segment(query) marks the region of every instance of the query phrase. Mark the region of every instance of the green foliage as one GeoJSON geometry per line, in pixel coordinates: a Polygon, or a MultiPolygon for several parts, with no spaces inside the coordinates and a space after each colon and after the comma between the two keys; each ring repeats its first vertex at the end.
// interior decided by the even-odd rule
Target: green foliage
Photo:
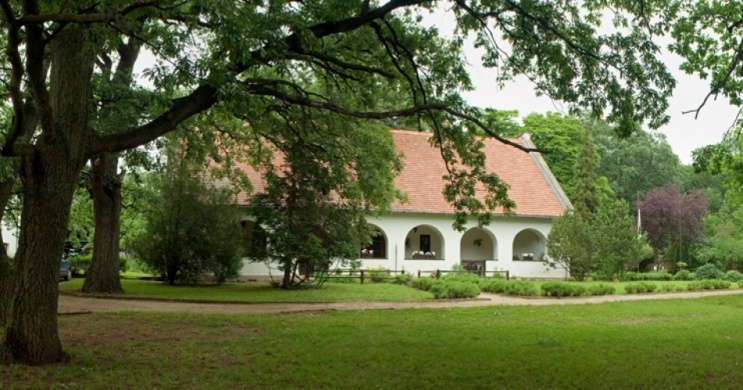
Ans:
{"type": "Polygon", "coordinates": [[[442,280],[437,281],[431,286],[429,291],[433,293],[435,299],[451,299],[472,298],[476,297],[480,294],[480,290],[477,284],[454,280],[446,280],[442,279],[442,280]]]}
{"type": "Polygon", "coordinates": [[[672,275],[666,271],[659,271],[655,272],[643,272],[645,273],[629,272],[625,273],[622,278],[623,281],[668,281],[673,280],[673,275],[672,275]]]}
{"type": "Polygon", "coordinates": [[[541,294],[545,296],[560,297],[579,296],[587,294],[587,289],[582,285],[572,283],[556,282],[548,282],[541,285],[541,294]]]}
{"type": "Polygon", "coordinates": [[[735,283],[737,283],[743,280],[743,273],[740,272],[736,270],[730,270],[725,273],[725,280],[735,283]]]}
{"type": "Polygon", "coordinates": [[[390,274],[388,270],[382,266],[365,270],[365,274],[368,274],[371,281],[375,283],[386,282],[390,278],[390,274]]]}
{"type": "Polygon", "coordinates": [[[480,289],[485,292],[518,296],[539,296],[539,290],[534,283],[523,281],[511,281],[503,279],[488,279],[480,283],[480,289]]]}
{"type": "Polygon", "coordinates": [[[596,296],[607,295],[612,295],[615,293],[616,289],[614,286],[601,284],[595,284],[593,285],[589,285],[588,290],[588,295],[596,296]]]}
{"type": "Polygon", "coordinates": [[[411,281],[411,286],[417,289],[425,291],[429,291],[436,281],[435,279],[422,277],[423,278],[413,278],[411,281]]]}
{"type": "Polygon", "coordinates": [[[203,182],[196,163],[171,152],[167,167],[157,175],[150,176],[152,191],[149,209],[145,215],[145,226],[131,241],[137,257],[164,276],[169,284],[180,283],[194,283],[204,276],[213,276],[219,284],[236,276],[242,264],[241,255],[243,251],[239,215],[232,205],[234,193],[228,189],[211,186],[203,182]]]}
{"type": "Polygon", "coordinates": [[[597,263],[595,269],[607,279],[620,278],[625,271],[632,269],[636,269],[641,260],[647,255],[647,241],[645,235],[639,235],[636,227],[634,218],[629,214],[629,207],[626,202],[619,200],[603,208],[598,217],[598,223],[593,228],[593,232],[596,248],[597,263]]]}
{"type": "Polygon", "coordinates": [[[596,151],[596,148],[591,138],[590,132],[586,130],[583,134],[582,146],[578,154],[574,169],[574,187],[573,196],[571,200],[575,209],[575,212],[581,214],[582,218],[587,221],[592,222],[597,214],[601,205],[601,202],[596,189],[596,168],[600,158],[596,151]]]}
{"type": "Polygon", "coordinates": [[[80,255],[69,258],[71,265],[71,270],[74,275],[82,275],[86,272],[90,265],[92,261],[92,254],[86,254],[84,255],[80,255]]]}
{"type": "Polygon", "coordinates": [[[585,119],[586,127],[592,129],[592,136],[601,159],[596,171],[597,175],[606,177],[613,193],[616,198],[633,205],[650,190],[678,180],[680,173],[680,164],[679,157],[675,154],[662,133],[639,130],[628,136],[624,137],[617,134],[614,128],[601,120],[585,119]]]}
{"type": "Polygon", "coordinates": [[[695,275],[696,279],[700,280],[711,279],[721,279],[725,277],[725,275],[716,265],[711,263],[706,264],[699,267],[695,270],[695,275]]]}
{"type": "Polygon", "coordinates": [[[407,273],[402,273],[395,276],[393,282],[394,284],[407,285],[411,283],[412,279],[413,279],[411,274],[407,273]]]}
{"type": "MultiPolygon", "coordinates": [[[[69,257],[71,264],[71,270],[73,274],[78,276],[83,275],[86,273],[92,262],[92,254],[84,254],[86,255],[81,255],[69,257]]],[[[125,256],[119,256],[119,272],[126,272],[129,268],[133,261],[129,257],[125,256]]]]}
{"type": "Polygon", "coordinates": [[[732,283],[726,280],[714,279],[705,279],[700,281],[691,282],[687,284],[687,290],[690,291],[712,290],[725,289],[729,289],[732,283]]]}
{"type": "Polygon", "coordinates": [[[627,294],[646,293],[654,292],[657,288],[657,285],[653,283],[640,282],[638,283],[630,283],[624,286],[625,291],[627,294]]]}
{"type": "Polygon", "coordinates": [[[275,131],[283,133],[273,138],[274,146],[282,151],[284,164],[276,167],[273,160],[264,161],[259,167],[263,171],[266,184],[263,191],[251,197],[245,210],[264,231],[266,240],[271,243],[266,250],[251,257],[251,261],[276,262],[283,274],[279,285],[283,288],[295,288],[308,281],[302,273],[303,268],[315,271],[328,270],[334,262],[345,267],[358,256],[357,244],[369,241],[374,231],[366,222],[366,215],[378,215],[387,211],[392,201],[402,197],[394,187],[394,178],[400,169],[399,153],[393,147],[390,133],[374,125],[348,121],[327,129],[324,134],[301,135],[291,126],[277,122],[275,131]]]}
{"type": "Polygon", "coordinates": [[[568,270],[569,274],[578,280],[583,280],[587,275],[593,271],[596,261],[593,230],[589,222],[584,219],[580,213],[566,213],[566,214],[553,220],[552,228],[549,234],[547,242],[547,249],[549,256],[552,261],[568,270]]]}
{"type": "Polygon", "coordinates": [[[614,286],[602,284],[591,284],[586,286],[574,283],[558,282],[547,282],[540,285],[541,295],[555,297],[585,296],[583,295],[591,296],[612,295],[616,291],[614,286]]]}
{"type": "Polygon", "coordinates": [[[581,149],[583,135],[585,131],[583,124],[577,119],[554,112],[543,114],[532,113],[523,119],[522,133],[529,133],[534,144],[541,150],[546,151],[543,156],[548,165],[565,192],[569,199],[573,200],[575,196],[576,181],[575,176],[577,157],[581,149]]]}
{"type": "Polygon", "coordinates": [[[476,274],[468,272],[462,268],[460,272],[448,273],[444,274],[441,278],[441,280],[448,280],[459,281],[469,283],[479,284],[487,279],[485,279],[476,274]]]}
{"type": "Polygon", "coordinates": [[[677,272],[677,273],[673,275],[673,280],[676,281],[688,281],[696,279],[696,275],[688,270],[682,269],[677,272]]]}

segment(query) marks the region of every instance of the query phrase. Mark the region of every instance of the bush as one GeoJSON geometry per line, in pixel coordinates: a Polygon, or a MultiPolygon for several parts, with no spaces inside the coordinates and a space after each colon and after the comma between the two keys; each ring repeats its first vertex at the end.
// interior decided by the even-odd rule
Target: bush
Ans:
{"type": "Polygon", "coordinates": [[[743,274],[738,271],[734,270],[729,270],[725,275],[725,279],[731,282],[737,283],[743,280],[743,274]]]}
{"type": "Polygon", "coordinates": [[[696,279],[700,280],[711,279],[721,279],[725,276],[723,272],[717,268],[717,266],[711,263],[706,264],[701,266],[696,269],[695,273],[696,279]]]}
{"type": "Polygon", "coordinates": [[[430,291],[432,286],[436,281],[435,279],[429,278],[415,278],[411,280],[411,286],[418,289],[425,291],[430,291]]]}
{"type": "Polygon", "coordinates": [[[673,276],[673,281],[687,281],[694,280],[695,278],[695,274],[687,270],[683,269],[679,271],[673,276]]]}
{"type": "Polygon", "coordinates": [[[399,274],[394,277],[393,283],[396,284],[406,285],[410,283],[412,279],[412,275],[405,273],[401,273],[403,274],[399,274]]]}
{"type": "Polygon", "coordinates": [[[484,292],[499,294],[505,294],[515,296],[539,296],[539,291],[534,283],[523,281],[509,281],[501,279],[484,279],[480,284],[480,289],[484,292]]]}
{"type": "Polygon", "coordinates": [[[541,285],[541,289],[542,295],[547,296],[560,297],[577,296],[584,295],[588,292],[585,287],[581,285],[569,283],[559,282],[549,282],[541,285]]]}
{"type": "Polygon", "coordinates": [[[615,287],[610,285],[599,284],[597,285],[593,285],[589,286],[588,291],[588,295],[594,296],[609,295],[613,295],[615,292],[615,287]]]}
{"type": "Polygon", "coordinates": [[[514,296],[539,296],[539,291],[534,283],[523,281],[515,281],[507,284],[506,294],[514,296]]]}
{"type": "Polygon", "coordinates": [[[660,287],[660,291],[665,292],[671,292],[675,291],[675,286],[672,284],[662,284],[660,287]]]}
{"type": "Polygon", "coordinates": [[[77,276],[84,275],[92,262],[92,254],[88,254],[86,255],[80,255],[68,258],[71,263],[71,272],[77,276]]]}
{"type": "Polygon", "coordinates": [[[457,272],[444,274],[441,278],[441,280],[452,281],[456,281],[475,284],[479,285],[483,281],[487,279],[483,278],[476,274],[464,271],[465,272],[457,272]]]}
{"type": "Polygon", "coordinates": [[[505,293],[508,287],[508,281],[504,279],[489,279],[491,280],[486,279],[486,280],[480,283],[480,289],[484,292],[499,294],[505,293]]]}
{"type": "Polygon", "coordinates": [[[631,283],[624,286],[625,292],[628,294],[651,292],[655,291],[657,289],[657,285],[653,283],[638,282],[640,283],[631,283]]]}
{"type": "Polygon", "coordinates": [[[365,274],[368,274],[372,282],[377,283],[384,282],[387,278],[391,278],[388,270],[381,266],[380,267],[365,270],[365,274]]]}
{"type": "Polygon", "coordinates": [[[622,276],[622,281],[668,281],[672,280],[673,276],[666,271],[661,271],[657,272],[648,272],[644,273],[630,272],[625,273],[623,277],[622,276]]]}
{"type": "Polygon", "coordinates": [[[442,280],[436,282],[431,286],[430,290],[433,294],[435,299],[448,299],[471,298],[477,297],[480,293],[480,290],[476,284],[452,280],[447,281],[442,280]]]}

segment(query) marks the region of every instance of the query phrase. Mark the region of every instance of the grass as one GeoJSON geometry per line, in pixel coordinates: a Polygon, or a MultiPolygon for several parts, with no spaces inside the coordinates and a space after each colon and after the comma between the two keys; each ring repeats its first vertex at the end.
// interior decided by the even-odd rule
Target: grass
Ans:
{"type": "MultiPolygon", "coordinates": [[[[266,282],[229,283],[222,285],[168,286],[160,282],[122,279],[121,282],[127,296],[141,296],[170,299],[242,302],[336,302],[359,301],[411,301],[433,299],[433,294],[404,286],[386,283],[327,283],[320,289],[294,290],[287,291],[273,288],[266,282]]],[[[72,281],[60,284],[60,291],[81,291],[83,279],[73,279],[72,281]]]]}
{"type": "Polygon", "coordinates": [[[0,388],[152,389],[253,388],[270,389],[375,388],[562,389],[696,389],[701,388],[736,389],[743,380],[739,352],[743,346],[739,325],[743,320],[743,295],[693,299],[534,307],[495,307],[460,309],[381,310],[283,315],[217,315],[132,313],[65,316],[59,319],[60,336],[72,359],[68,362],[48,367],[0,366],[0,388]]]}

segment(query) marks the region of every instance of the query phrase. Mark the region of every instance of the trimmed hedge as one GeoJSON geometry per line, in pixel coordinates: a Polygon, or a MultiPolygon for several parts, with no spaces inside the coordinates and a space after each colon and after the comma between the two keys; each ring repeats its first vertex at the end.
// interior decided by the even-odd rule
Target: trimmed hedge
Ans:
{"type": "Polygon", "coordinates": [[[590,296],[611,295],[615,293],[615,289],[613,286],[601,284],[585,286],[571,283],[553,282],[550,282],[542,284],[541,289],[542,295],[547,296],[559,297],[578,296],[590,296]]]}
{"type": "Polygon", "coordinates": [[[536,286],[532,283],[524,281],[510,281],[502,279],[485,279],[480,284],[480,289],[485,292],[510,295],[515,296],[539,296],[539,291],[536,286]]]}
{"type": "MultiPolygon", "coordinates": [[[[71,270],[73,274],[78,275],[83,275],[86,273],[92,262],[92,254],[85,255],[80,255],[67,258],[71,263],[71,270]]],[[[129,262],[133,260],[126,256],[119,256],[119,272],[127,272],[129,262]]]]}
{"type": "Polygon", "coordinates": [[[454,280],[441,280],[436,282],[431,286],[430,290],[433,294],[435,299],[448,299],[471,298],[477,297],[480,293],[480,289],[476,284],[454,280]]]}
{"type": "Polygon", "coordinates": [[[640,282],[638,283],[631,283],[624,286],[626,294],[644,293],[648,293],[653,292],[657,289],[657,285],[653,283],[640,282]]]}
{"type": "Polygon", "coordinates": [[[411,286],[418,289],[425,291],[430,291],[435,282],[438,282],[434,279],[430,278],[413,278],[411,281],[411,286]]]}
{"type": "Polygon", "coordinates": [[[631,272],[627,272],[622,276],[622,281],[671,281],[673,277],[672,275],[665,271],[660,271],[658,272],[647,272],[643,273],[631,272]]]}

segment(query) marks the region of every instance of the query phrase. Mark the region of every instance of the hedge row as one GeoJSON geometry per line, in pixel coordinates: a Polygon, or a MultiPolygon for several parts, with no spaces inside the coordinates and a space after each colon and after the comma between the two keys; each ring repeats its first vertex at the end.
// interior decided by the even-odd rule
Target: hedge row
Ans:
{"type": "MultiPolygon", "coordinates": [[[[86,273],[92,262],[92,255],[80,255],[69,258],[71,265],[71,270],[73,274],[78,275],[83,275],[86,273]]],[[[125,256],[120,256],[119,261],[119,268],[120,272],[126,272],[131,259],[125,256]]]]}

